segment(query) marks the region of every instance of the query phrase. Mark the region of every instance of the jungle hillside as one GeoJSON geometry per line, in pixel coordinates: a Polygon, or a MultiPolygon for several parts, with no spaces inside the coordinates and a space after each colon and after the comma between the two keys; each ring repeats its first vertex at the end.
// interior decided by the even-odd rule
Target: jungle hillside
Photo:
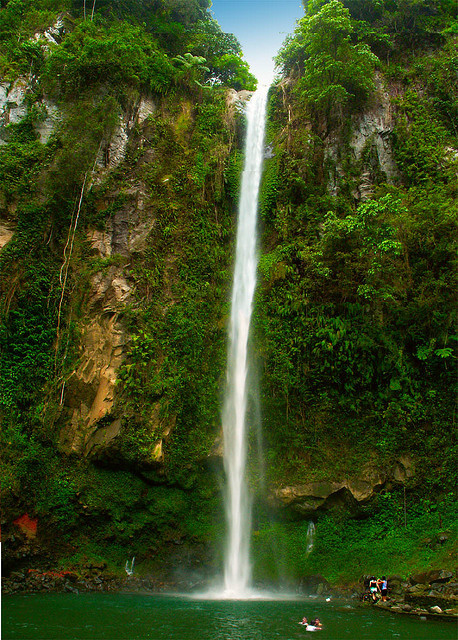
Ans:
{"type": "MultiPolygon", "coordinates": [[[[221,417],[225,381],[236,220],[245,133],[245,106],[257,84],[234,34],[224,33],[210,11],[210,0],[0,0],[0,416],[2,561],[4,577],[32,570],[122,576],[126,560],[135,556],[138,575],[169,581],[204,581],[220,571],[225,537],[221,417]]],[[[266,149],[259,209],[259,262],[251,347],[257,365],[250,378],[248,477],[253,499],[252,555],[256,582],[300,584],[315,574],[331,585],[353,584],[369,573],[408,575],[429,570],[456,569],[456,261],[458,125],[456,4],[451,0],[304,0],[304,14],[276,56],[277,75],[269,93],[266,149]],[[305,542],[310,521],[315,524],[315,545],[310,552],[305,542]]]]}

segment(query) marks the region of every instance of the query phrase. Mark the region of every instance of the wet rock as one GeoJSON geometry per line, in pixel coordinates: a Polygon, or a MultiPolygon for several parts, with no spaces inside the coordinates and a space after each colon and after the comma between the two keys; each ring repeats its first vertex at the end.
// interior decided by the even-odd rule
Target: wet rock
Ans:
{"type": "Polygon", "coordinates": [[[453,572],[442,570],[439,572],[439,576],[435,579],[435,583],[436,582],[444,583],[450,581],[454,576],[453,572]]]}
{"type": "Polygon", "coordinates": [[[401,576],[394,575],[387,577],[389,592],[392,595],[398,595],[403,593],[405,587],[403,587],[403,580],[401,576]]]}
{"type": "Polygon", "coordinates": [[[434,582],[444,582],[450,579],[454,575],[450,572],[448,572],[441,570],[431,570],[423,572],[417,574],[413,574],[410,578],[411,584],[431,584],[434,582]]]}
{"type": "Polygon", "coordinates": [[[64,588],[65,592],[68,592],[73,593],[76,595],[80,594],[79,593],[78,589],[67,584],[64,588]]]}
{"type": "Polygon", "coordinates": [[[348,478],[338,482],[334,481],[317,481],[306,484],[283,486],[273,491],[269,498],[269,502],[275,507],[287,507],[308,517],[318,510],[326,510],[336,508],[356,508],[358,504],[366,503],[385,484],[387,477],[385,472],[369,465],[355,478],[348,478]]]}
{"type": "Polygon", "coordinates": [[[444,585],[444,589],[447,594],[454,595],[458,595],[458,583],[456,582],[451,582],[444,585]]]}
{"type": "Polygon", "coordinates": [[[317,574],[318,575],[314,575],[304,576],[300,581],[300,588],[306,593],[316,594],[321,595],[324,593],[329,591],[329,585],[325,578],[321,575],[317,574]]]}
{"type": "Polygon", "coordinates": [[[426,591],[426,585],[420,584],[415,584],[409,588],[408,591],[409,593],[416,594],[422,593],[426,591]]]}
{"type": "Polygon", "coordinates": [[[442,609],[438,606],[434,606],[430,607],[430,612],[438,614],[442,614],[443,613],[442,609]]]}

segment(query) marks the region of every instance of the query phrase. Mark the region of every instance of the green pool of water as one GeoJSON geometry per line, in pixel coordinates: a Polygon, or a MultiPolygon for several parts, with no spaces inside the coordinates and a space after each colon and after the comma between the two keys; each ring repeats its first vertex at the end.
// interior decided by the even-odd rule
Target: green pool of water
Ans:
{"type": "Polygon", "coordinates": [[[2,600],[2,640],[157,640],[259,640],[319,638],[330,640],[352,639],[387,640],[398,638],[402,640],[453,640],[457,639],[456,626],[452,623],[398,616],[367,607],[317,599],[245,601],[201,601],[181,597],[132,594],[38,594],[23,596],[5,596],[2,600]],[[312,634],[298,624],[304,615],[310,618],[319,616],[324,626],[323,630],[312,634]]]}

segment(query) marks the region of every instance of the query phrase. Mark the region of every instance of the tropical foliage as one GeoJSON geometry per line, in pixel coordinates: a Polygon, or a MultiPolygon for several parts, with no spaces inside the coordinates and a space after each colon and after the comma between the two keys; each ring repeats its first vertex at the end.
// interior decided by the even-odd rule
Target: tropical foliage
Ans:
{"type": "Polygon", "coordinates": [[[341,2],[308,2],[307,14],[278,57],[285,73],[291,75],[272,92],[270,134],[276,145],[276,157],[268,161],[263,188],[262,211],[265,221],[265,246],[270,248],[261,258],[263,285],[258,304],[258,337],[265,362],[264,399],[272,457],[272,472],[277,478],[288,472],[298,479],[307,477],[335,446],[349,443],[363,465],[362,449],[377,451],[389,466],[400,452],[413,452],[442,479],[437,483],[453,481],[450,472],[453,453],[452,430],[456,337],[454,333],[454,239],[456,235],[456,123],[457,93],[447,71],[456,64],[450,6],[440,3],[391,3],[341,2]],[[394,176],[380,172],[378,150],[371,139],[357,160],[351,142],[350,116],[358,123],[358,113],[379,101],[391,78],[402,79],[395,101],[395,125],[390,141],[395,153],[394,176]],[[387,64],[380,55],[377,91],[373,50],[381,54],[381,40],[372,38],[373,25],[380,25],[393,58],[387,64]],[[440,46],[437,51],[413,56],[406,48],[414,37],[417,48],[440,46]],[[365,54],[368,66],[361,84],[357,50],[365,54]],[[359,193],[363,173],[372,185],[363,198],[359,193]],[[336,95],[354,99],[340,102],[341,112],[336,118],[336,95]],[[317,56],[330,62],[315,66],[317,56]],[[297,459],[312,460],[310,464],[297,465],[297,459]],[[335,98],[326,103],[326,90],[335,98]],[[444,79],[440,90],[435,82],[444,79]],[[345,55],[349,66],[341,64],[345,55]]]}
{"type": "MultiPolygon", "coordinates": [[[[0,255],[0,392],[2,504],[9,521],[27,511],[47,520],[48,528],[81,550],[62,561],[66,567],[100,556],[121,568],[127,554],[136,556],[156,571],[177,542],[183,542],[183,557],[205,543],[208,562],[218,556],[211,545],[223,536],[218,466],[211,455],[218,446],[235,210],[242,158],[243,119],[229,104],[227,89],[252,89],[256,86],[234,35],[224,33],[208,12],[209,0],[2,0],[0,11],[0,71],[8,89],[24,91],[23,115],[3,128],[0,150],[0,216],[16,231],[0,255]],[[92,425],[102,432],[116,416],[121,427],[108,452],[88,458],[63,454],[62,428],[81,420],[71,401],[88,391],[74,376],[81,364],[81,334],[90,316],[118,321],[126,338],[112,413],[92,425]],[[127,213],[134,212],[146,234],[140,249],[119,252],[114,242],[105,258],[96,253],[91,238],[106,238],[127,213]],[[118,273],[129,283],[129,302],[123,305],[91,307],[94,281],[118,273]],[[110,168],[110,143],[124,136],[129,139],[116,168],[110,168]],[[53,109],[58,113],[51,136],[39,136],[53,109]],[[136,115],[146,98],[151,110],[141,123],[136,115]]],[[[250,480],[257,494],[254,543],[256,575],[272,579],[268,564],[273,544],[281,543],[293,578],[313,570],[335,580],[348,579],[363,566],[405,571],[447,559],[451,547],[437,550],[419,542],[421,536],[437,537],[440,522],[451,529],[453,513],[450,491],[457,479],[452,431],[456,377],[455,317],[457,162],[456,32],[452,0],[309,0],[305,16],[277,56],[281,74],[269,97],[268,135],[274,153],[266,162],[261,194],[262,238],[259,287],[254,312],[254,342],[261,377],[266,479],[252,466],[250,480]],[[394,486],[354,513],[332,512],[317,522],[318,542],[310,557],[303,553],[307,522],[286,522],[266,506],[264,486],[355,476],[370,464],[391,473],[401,459],[411,460],[414,472],[404,491],[394,486]],[[354,133],[367,129],[383,112],[387,127],[380,126],[357,150],[354,133]],[[345,559],[347,574],[336,562],[345,559]]]]}
{"type": "MultiPolygon", "coordinates": [[[[112,534],[127,540],[133,532],[150,531],[155,514],[138,514],[128,535],[121,534],[121,520],[136,500],[138,481],[118,507],[102,508],[98,483],[108,487],[116,472],[104,475],[83,462],[75,465],[60,452],[59,435],[67,417],[64,398],[68,382],[78,364],[78,344],[87,302],[87,283],[93,274],[125,262],[119,254],[105,260],[93,257],[86,239],[91,229],[103,230],[129,199],[130,179],[142,184],[157,223],[142,261],[133,258],[128,276],[138,292],[135,314],[126,309],[124,322],[132,337],[128,359],[119,376],[125,423],[119,449],[126,463],[144,464],[159,439],[148,421],[158,400],[163,398],[161,420],[168,414],[177,424],[166,455],[170,476],[200,486],[206,482],[185,470],[183,457],[196,466],[217,427],[219,384],[225,353],[223,316],[228,283],[227,266],[233,202],[237,189],[239,163],[234,122],[225,102],[227,87],[254,88],[255,81],[242,57],[239,42],[230,34],[224,34],[207,12],[207,1],[85,2],[10,0],[1,4],[0,17],[2,52],[0,64],[6,87],[25,87],[25,117],[3,128],[4,143],[0,150],[0,213],[15,229],[14,237],[1,252],[0,403],[2,466],[2,506],[10,515],[25,507],[40,516],[52,513],[50,525],[60,528],[77,526],[83,505],[77,496],[82,495],[93,518],[95,544],[112,534]],[[132,143],[120,168],[105,180],[94,179],[104,163],[105,153],[124,113],[136,108],[144,95],[157,107],[157,115],[146,122],[142,139],[137,128],[130,132],[132,143]],[[38,132],[49,114],[47,108],[58,110],[52,135],[41,143],[38,132]],[[171,271],[167,258],[181,246],[182,265],[171,271]],[[208,362],[206,379],[195,365],[197,360],[208,362]],[[200,248],[208,244],[214,248],[205,255],[200,248]]],[[[174,508],[164,510],[164,522],[157,529],[169,527],[176,513],[192,531],[197,527],[187,517],[188,501],[179,499],[174,508]]],[[[215,494],[205,489],[207,499],[215,494]]]]}

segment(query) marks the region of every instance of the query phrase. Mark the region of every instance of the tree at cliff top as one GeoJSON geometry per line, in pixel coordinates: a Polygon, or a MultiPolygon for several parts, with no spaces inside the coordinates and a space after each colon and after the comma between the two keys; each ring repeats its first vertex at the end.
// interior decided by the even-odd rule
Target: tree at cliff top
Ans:
{"type": "MultiPolygon", "coordinates": [[[[69,9],[79,22],[70,29],[79,33],[83,26],[80,21],[97,23],[97,27],[90,33],[97,38],[99,46],[112,47],[114,54],[116,41],[105,38],[104,30],[117,31],[118,38],[124,41],[123,59],[127,60],[129,56],[127,48],[130,44],[133,64],[138,51],[136,44],[137,39],[154,48],[159,58],[152,66],[156,74],[160,75],[160,66],[167,66],[168,61],[164,57],[191,53],[208,57],[208,72],[203,75],[203,81],[212,85],[216,83],[237,88],[253,89],[256,85],[256,80],[243,59],[240,45],[232,34],[225,34],[207,11],[208,3],[204,0],[153,0],[149,2],[130,0],[115,2],[100,1],[89,5],[95,9],[93,20],[89,19],[88,2],[62,0],[9,0],[0,11],[0,36],[4,51],[0,59],[0,70],[3,76],[14,78],[20,73],[26,73],[31,69],[38,73],[44,61],[42,46],[31,37],[42,31],[56,19],[59,12],[69,9]],[[130,29],[130,42],[127,44],[127,32],[123,38],[121,24],[129,31],[128,22],[137,26],[137,37],[130,29]],[[86,17],[84,21],[84,9],[86,5],[86,17]]],[[[91,62],[86,58],[81,57],[81,65],[91,62]]],[[[98,52],[103,56],[110,54],[107,50],[98,52]]],[[[118,50],[113,58],[119,55],[118,50]]]]}
{"type": "Polygon", "coordinates": [[[328,122],[337,118],[342,120],[345,106],[349,104],[361,104],[373,88],[373,70],[378,60],[367,44],[358,43],[352,44],[352,37],[356,32],[350,13],[338,0],[333,0],[323,6],[310,6],[307,16],[299,21],[295,35],[279,54],[277,61],[286,72],[295,69],[300,73],[296,88],[302,100],[309,104],[316,115],[324,116],[328,122]]]}

